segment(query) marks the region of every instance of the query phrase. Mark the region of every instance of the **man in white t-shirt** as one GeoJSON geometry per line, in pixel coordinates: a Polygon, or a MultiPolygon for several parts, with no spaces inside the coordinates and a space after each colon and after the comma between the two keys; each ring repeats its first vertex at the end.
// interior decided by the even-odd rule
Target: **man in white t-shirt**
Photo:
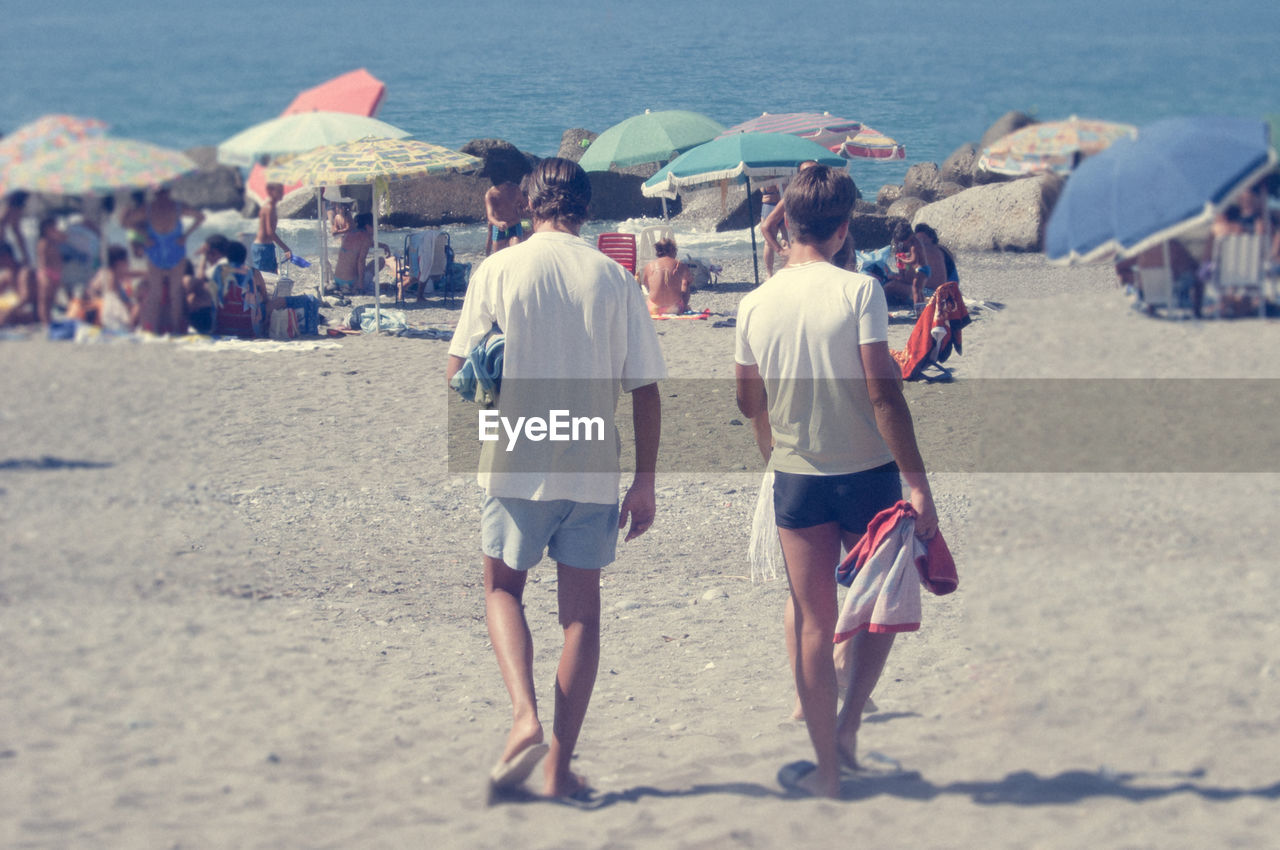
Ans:
{"type": "Polygon", "coordinates": [[[527,179],[534,225],[531,237],[486,259],[473,275],[449,352],[448,378],[462,368],[469,352],[495,328],[506,336],[498,410],[477,410],[477,433],[482,441],[479,480],[486,492],[481,515],[488,631],[513,705],[513,723],[501,759],[491,774],[491,785],[499,790],[520,784],[548,752],[544,791],[549,796],[569,796],[586,789],[585,781],[568,770],[594,684],[599,656],[599,570],[614,560],[618,530],[630,522],[626,541],[647,531],[655,515],[654,475],[660,427],[660,403],[656,382],[666,376],[664,360],[640,289],[627,271],[578,237],[592,192],[585,172],[569,159],[544,159],[527,179]],[[532,671],[532,641],[521,603],[527,571],[542,559],[544,551],[557,561],[559,616],[565,640],[557,676],[554,731],[548,748],[538,717],[532,671]],[[637,472],[619,508],[620,448],[614,413],[621,391],[632,393],[637,472]]]}
{"type": "MultiPolygon", "coordinates": [[[[737,319],[736,374],[739,408],[753,420],[767,415],[771,438],[775,512],[791,589],[787,613],[787,640],[800,700],[817,757],[816,769],[795,778],[797,785],[814,794],[838,797],[841,764],[856,768],[856,736],[863,707],[877,682],[892,645],[894,635],[862,633],[853,638],[854,673],[839,716],[832,642],[837,618],[835,570],[842,546],[851,549],[875,514],[901,499],[901,478],[906,480],[917,515],[916,534],[926,540],[937,531],[937,515],[901,386],[901,374],[887,347],[887,310],[883,293],[874,278],[836,268],[829,261],[847,237],[856,191],[848,174],[818,165],[800,172],[786,190],[782,204],[793,245],[786,266],[740,302],[737,319]]],[[[759,439],[763,452],[771,441],[759,439]]]]}

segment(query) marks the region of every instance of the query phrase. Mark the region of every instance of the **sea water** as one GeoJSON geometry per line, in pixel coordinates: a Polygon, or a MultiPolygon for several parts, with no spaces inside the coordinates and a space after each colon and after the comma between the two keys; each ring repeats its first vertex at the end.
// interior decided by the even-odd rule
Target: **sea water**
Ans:
{"type": "MultiPolygon", "coordinates": [[[[766,112],[821,111],[861,121],[905,144],[905,162],[854,161],[849,168],[865,195],[901,180],[910,163],[941,160],[1013,108],[1046,120],[1077,115],[1139,124],[1174,115],[1280,113],[1280,4],[1272,0],[1017,0],[903,0],[877,4],[829,0],[784,4],[737,0],[650,0],[641,4],[577,0],[447,3],[222,0],[200,5],[154,0],[109,4],[84,0],[0,1],[5,47],[0,52],[0,132],[52,111],[108,120],[114,134],[181,148],[215,144],[246,127],[277,115],[300,91],[353,68],[365,67],[388,85],[379,117],[423,140],[456,148],[478,137],[499,137],[539,156],[555,154],[565,128],[599,130],[646,109],[690,109],[730,126],[766,112]]],[[[727,237],[706,235],[705,249],[722,240],[745,243],[745,233],[727,237]]]]}

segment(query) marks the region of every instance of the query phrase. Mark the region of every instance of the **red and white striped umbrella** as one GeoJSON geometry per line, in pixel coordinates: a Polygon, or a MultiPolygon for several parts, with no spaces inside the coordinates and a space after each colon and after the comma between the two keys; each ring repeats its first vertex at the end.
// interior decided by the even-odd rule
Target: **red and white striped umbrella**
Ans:
{"type": "Polygon", "coordinates": [[[832,147],[832,151],[845,158],[859,158],[884,160],[905,159],[905,148],[895,140],[871,128],[864,125],[860,130],[832,147]]]}

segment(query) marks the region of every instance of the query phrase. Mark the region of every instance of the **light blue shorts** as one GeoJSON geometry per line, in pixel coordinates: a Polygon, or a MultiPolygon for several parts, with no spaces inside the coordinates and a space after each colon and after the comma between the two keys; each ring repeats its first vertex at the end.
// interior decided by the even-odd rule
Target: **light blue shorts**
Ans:
{"type": "Polygon", "coordinates": [[[502,560],[510,568],[525,572],[543,559],[544,552],[557,562],[580,569],[598,570],[614,561],[618,532],[619,506],[562,500],[538,501],[515,498],[485,496],[482,505],[482,550],[485,555],[502,560]]]}

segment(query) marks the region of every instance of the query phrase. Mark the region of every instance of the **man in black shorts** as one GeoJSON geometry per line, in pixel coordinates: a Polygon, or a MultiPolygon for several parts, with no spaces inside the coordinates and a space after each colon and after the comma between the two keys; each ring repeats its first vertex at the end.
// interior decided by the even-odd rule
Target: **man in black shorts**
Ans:
{"type": "Polygon", "coordinates": [[[817,757],[817,768],[796,782],[813,794],[838,797],[840,766],[856,767],[856,737],[863,707],[877,682],[893,643],[893,634],[862,632],[853,638],[854,670],[843,708],[837,717],[837,684],[832,643],[838,613],[834,571],[843,544],[851,549],[875,514],[900,500],[904,478],[917,516],[915,533],[926,541],[937,532],[937,515],[901,386],[901,373],[887,346],[887,310],[883,292],[874,278],[836,268],[829,261],[846,239],[856,190],[847,174],[816,165],[796,175],[782,199],[792,247],[786,267],[741,301],[737,317],[736,372],[739,409],[750,418],[767,415],[772,436],[775,512],[790,583],[787,638],[799,697],[817,757]]]}

